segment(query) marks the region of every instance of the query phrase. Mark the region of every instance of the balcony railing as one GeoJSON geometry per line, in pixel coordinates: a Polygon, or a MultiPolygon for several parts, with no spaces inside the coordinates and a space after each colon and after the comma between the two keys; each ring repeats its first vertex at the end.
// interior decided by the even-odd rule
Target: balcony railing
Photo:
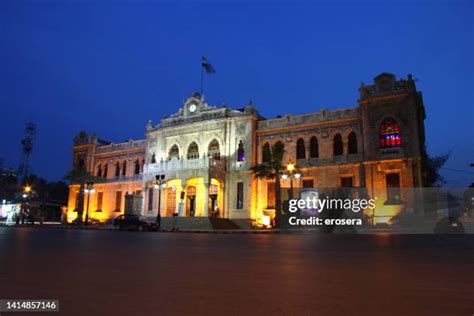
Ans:
{"type": "Polygon", "coordinates": [[[380,149],[379,156],[380,160],[381,159],[398,158],[404,156],[404,152],[402,148],[387,148],[383,149],[380,149]]]}
{"type": "Polygon", "coordinates": [[[341,155],[335,156],[331,158],[310,158],[306,160],[301,159],[297,161],[298,166],[303,167],[319,166],[336,164],[339,163],[347,163],[358,162],[362,161],[362,154],[343,154],[345,155],[341,155]]]}
{"type": "Polygon", "coordinates": [[[112,182],[131,181],[138,181],[142,180],[142,174],[135,174],[137,175],[129,176],[124,176],[124,175],[109,177],[105,178],[101,177],[96,177],[96,181],[97,183],[112,182]]]}
{"type": "Polygon", "coordinates": [[[145,166],[145,173],[164,173],[172,171],[182,170],[203,169],[212,169],[224,171],[225,169],[225,162],[222,158],[220,160],[212,158],[188,159],[178,159],[174,158],[170,160],[164,160],[153,164],[149,164],[145,166]]]}

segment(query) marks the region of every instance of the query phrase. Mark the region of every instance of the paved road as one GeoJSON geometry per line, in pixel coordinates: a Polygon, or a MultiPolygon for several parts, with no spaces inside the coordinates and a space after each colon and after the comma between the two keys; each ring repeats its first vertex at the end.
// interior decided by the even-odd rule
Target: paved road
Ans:
{"type": "Polygon", "coordinates": [[[455,236],[415,235],[386,236],[348,235],[275,235],[151,233],[28,228],[0,228],[0,298],[56,298],[60,300],[61,315],[254,315],[457,315],[470,316],[474,314],[474,235],[455,236]]]}

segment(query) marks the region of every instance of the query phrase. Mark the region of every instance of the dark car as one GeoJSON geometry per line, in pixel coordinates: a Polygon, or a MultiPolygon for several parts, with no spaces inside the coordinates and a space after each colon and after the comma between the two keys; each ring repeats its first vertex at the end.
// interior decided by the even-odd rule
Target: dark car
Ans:
{"type": "Polygon", "coordinates": [[[147,222],[141,219],[139,216],[131,214],[122,214],[115,218],[114,223],[114,227],[118,228],[120,230],[130,230],[145,231],[156,230],[156,224],[147,222]]]}

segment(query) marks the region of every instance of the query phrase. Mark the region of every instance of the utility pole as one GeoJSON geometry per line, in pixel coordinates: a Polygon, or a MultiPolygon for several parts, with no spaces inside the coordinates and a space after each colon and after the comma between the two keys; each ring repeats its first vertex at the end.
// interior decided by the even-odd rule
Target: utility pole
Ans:
{"type": "Polygon", "coordinates": [[[36,135],[36,124],[32,122],[27,122],[25,130],[25,134],[21,142],[23,155],[22,160],[19,167],[19,179],[25,180],[29,174],[30,169],[29,164],[29,159],[33,149],[33,146],[36,135]]]}

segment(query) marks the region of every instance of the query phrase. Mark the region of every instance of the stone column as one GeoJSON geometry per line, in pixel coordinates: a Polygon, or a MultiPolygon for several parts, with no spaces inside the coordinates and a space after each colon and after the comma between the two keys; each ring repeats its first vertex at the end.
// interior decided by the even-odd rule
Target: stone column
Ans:
{"type": "Polygon", "coordinates": [[[185,192],[184,193],[184,199],[181,200],[181,193],[177,196],[178,202],[178,210],[179,216],[183,216],[184,217],[186,212],[185,208],[186,204],[186,179],[182,178],[181,179],[181,192],[185,192]]]}
{"type": "Polygon", "coordinates": [[[203,215],[201,216],[208,217],[209,215],[209,182],[205,182],[204,185],[204,204],[203,215]]]}

